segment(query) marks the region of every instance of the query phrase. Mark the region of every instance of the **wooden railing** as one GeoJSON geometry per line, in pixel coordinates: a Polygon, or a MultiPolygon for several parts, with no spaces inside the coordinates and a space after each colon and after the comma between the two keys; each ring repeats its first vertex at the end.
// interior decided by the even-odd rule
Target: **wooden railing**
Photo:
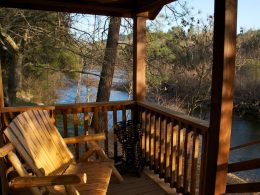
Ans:
{"type": "MultiPolygon", "coordinates": [[[[231,173],[245,171],[251,170],[258,169],[260,168],[260,158],[255,158],[257,159],[253,159],[239,162],[231,163],[228,166],[228,172],[231,173]]],[[[249,182],[245,183],[229,184],[228,184],[226,188],[226,192],[229,193],[235,193],[254,192],[259,192],[260,190],[260,182],[249,182]]],[[[249,143],[244,144],[229,148],[231,152],[251,146],[255,145],[260,144],[260,140],[256,140],[249,143]]]]}
{"type": "MultiPolygon", "coordinates": [[[[117,123],[119,120],[125,121],[132,118],[133,109],[134,101],[118,101],[116,102],[106,102],[81,104],[67,105],[56,105],[54,111],[56,124],[63,134],[64,137],[75,136],[82,134],[88,134],[91,130],[93,131],[89,133],[94,133],[98,131],[105,133],[107,138],[104,142],[104,149],[108,156],[117,159],[118,153],[118,144],[116,136],[114,136],[113,131],[113,125],[117,123]],[[90,121],[93,121],[92,125],[90,127],[90,121]],[[62,120],[62,125],[60,124],[62,120]],[[59,125],[57,124],[59,121],[59,125]]],[[[80,153],[80,149],[79,145],[75,145],[75,155],[76,159],[78,158],[80,153]]],[[[85,145],[85,149],[87,149],[87,145],[85,145]]]]}
{"type": "MultiPolygon", "coordinates": [[[[5,108],[1,109],[2,124],[8,125],[12,118],[18,114],[27,110],[34,109],[40,109],[49,110],[50,115],[64,138],[65,137],[87,134],[98,129],[105,132],[107,138],[104,142],[104,148],[106,153],[111,157],[115,159],[120,155],[119,149],[120,149],[116,136],[114,135],[112,126],[119,121],[133,120],[141,125],[143,131],[142,144],[142,151],[146,164],[157,174],[179,192],[187,194],[194,194],[200,189],[203,184],[203,178],[202,180],[203,170],[199,167],[203,167],[204,161],[208,123],[202,120],[197,119],[175,112],[171,110],[155,104],[141,102],[127,101],[119,101],[117,102],[72,104],[48,106],[5,108]],[[94,119],[94,124],[90,126],[90,120],[94,119]]],[[[74,145],[70,146],[77,159],[82,151],[86,149],[86,145],[74,145]]]]}
{"type": "MultiPolygon", "coordinates": [[[[49,110],[50,115],[52,118],[63,137],[68,137],[88,134],[98,130],[105,132],[107,138],[104,142],[104,148],[106,153],[111,157],[116,159],[118,155],[118,144],[116,136],[114,136],[113,131],[113,125],[120,121],[125,121],[128,119],[132,119],[133,117],[134,101],[117,101],[115,102],[104,102],[77,104],[69,104],[49,106],[19,107],[7,107],[1,109],[1,118],[3,126],[2,131],[9,124],[12,119],[20,113],[32,109],[49,110]],[[95,120],[94,121],[93,125],[89,125],[91,120],[95,120]],[[99,119],[102,117],[102,120],[99,119]]],[[[83,152],[83,148],[87,149],[86,145],[82,147],[78,144],[70,146],[70,147],[74,152],[76,159],[79,158],[81,152],[83,152]]]]}
{"type": "Polygon", "coordinates": [[[171,187],[175,187],[178,193],[180,192],[186,194],[194,194],[202,188],[203,184],[203,168],[202,170],[205,158],[206,136],[208,129],[208,122],[194,118],[175,112],[171,110],[155,104],[149,103],[137,102],[138,107],[137,107],[139,115],[139,121],[141,124],[143,131],[142,148],[144,157],[148,166],[166,182],[170,184],[171,187]]]}

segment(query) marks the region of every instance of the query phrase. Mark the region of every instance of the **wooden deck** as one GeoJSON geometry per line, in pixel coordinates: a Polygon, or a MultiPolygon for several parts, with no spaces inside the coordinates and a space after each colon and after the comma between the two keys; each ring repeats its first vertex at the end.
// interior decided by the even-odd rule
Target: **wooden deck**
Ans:
{"type": "Polygon", "coordinates": [[[125,175],[123,176],[125,180],[124,183],[117,183],[116,178],[115,179],[113,175],[112,177],[109,186],[107,195],[142,195],[140,194],[149,195],[160,195],[169,194],[173,195],[177,194],[174,189],[170,189],[170,187],[158,178],[156,177],[152,179],[149,177],[150,173],[148,169],[145,169],[140,178],[129,175],[125,175]]]}

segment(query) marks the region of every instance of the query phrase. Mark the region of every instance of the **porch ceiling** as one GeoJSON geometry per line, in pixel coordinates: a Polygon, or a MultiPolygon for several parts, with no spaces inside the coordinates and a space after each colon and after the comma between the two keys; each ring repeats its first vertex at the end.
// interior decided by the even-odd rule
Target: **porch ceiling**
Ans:
{"type": "Polygon", "coordinates": [[[176,0],[0,0],[0,7],[18,8],[27,9],[43,10],[52,11],[73,12],[89,14],[103,15],[123,17],[129,17],[140,16],[145,17],[149,19],[154,19],[157,15],[163,6],[176,0]]]}

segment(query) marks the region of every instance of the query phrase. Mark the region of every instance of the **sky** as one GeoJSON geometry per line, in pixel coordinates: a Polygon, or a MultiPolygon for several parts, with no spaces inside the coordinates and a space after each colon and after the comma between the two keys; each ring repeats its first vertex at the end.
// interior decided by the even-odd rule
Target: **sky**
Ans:
{"type": "MultiPolygon", "coordinates": [[[[255,29],[260,29],[260,0],[238,0],[238,14],[237,33],[240,33],[240,28],[244,28],[244,32],[250,29],[257,30],[255,29]]],[[[193,8],[191,14],[197,18],[206,21],[207,15],[213,15],[214,11],[214,0],[178,0],[181,1],[187,1],[188,8],[193,8]],[[197,12],[200,11],[200,14],[197,12]]],[[[94,16],[86,15],[77,22],[74,26],[84,31],[93,32],[94,16]]],[[[167,32],[173,26],[177,24],[175,23],[167,24],[164,17],[160,19],[160,16],[157,16],[156,21],[157,19],[158,23],[155,27],[167,32]]],[[[103,23],[106,17],[96,17],[103,23]]],[[[148,21],[148,26],[152,28],[149,24],[154,21],[148,21]]],[[[131,32],[120,32],[123,34],[128,34],[131,32]]],[[[164,8],[160,13],[164,13],[164,8]]],[[[77,36],[81,35],[78,31],[77,36]]],[[[177,2],[173,2],[173,6],[174,4],[177,2]]],[[[96,39],[98,36],[96,34],[96,39]]]]}
{"type": "MultiPolygon", "coordinates": [[[[260,29],[260,0],[238,0],[238,21],[237,25],[238,33],[241,26],[243,28],[246,30],[253,29],[260,29]]],[[[214,0],[187,0],[189,6],[194,7],[194,11],[200,10],[201,11],[201,15],[204,19],[207,15],[213,14],[214,10],[214,0]]]]}

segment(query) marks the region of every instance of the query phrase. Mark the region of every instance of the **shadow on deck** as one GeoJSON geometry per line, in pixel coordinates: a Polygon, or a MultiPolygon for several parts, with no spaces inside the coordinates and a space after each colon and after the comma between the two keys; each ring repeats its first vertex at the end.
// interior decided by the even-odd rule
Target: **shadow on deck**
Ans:
{"type": "Polygon", "coordinates": [[[177,194],[174,189],[171,189],[170,187],[157,177],[150,178],[151,174],[153,174],[150,170],[146,169],[145,169],[140,178],[135,177],[130,175],[123,175],[123,176],[125,180],[122,184],[118,184],[114,175],[111,179],[108,190],[107,194],[110,195],[142,195],[140,194],[149,195],[160,195],[169,194],[173,195],[177,194]]]}

